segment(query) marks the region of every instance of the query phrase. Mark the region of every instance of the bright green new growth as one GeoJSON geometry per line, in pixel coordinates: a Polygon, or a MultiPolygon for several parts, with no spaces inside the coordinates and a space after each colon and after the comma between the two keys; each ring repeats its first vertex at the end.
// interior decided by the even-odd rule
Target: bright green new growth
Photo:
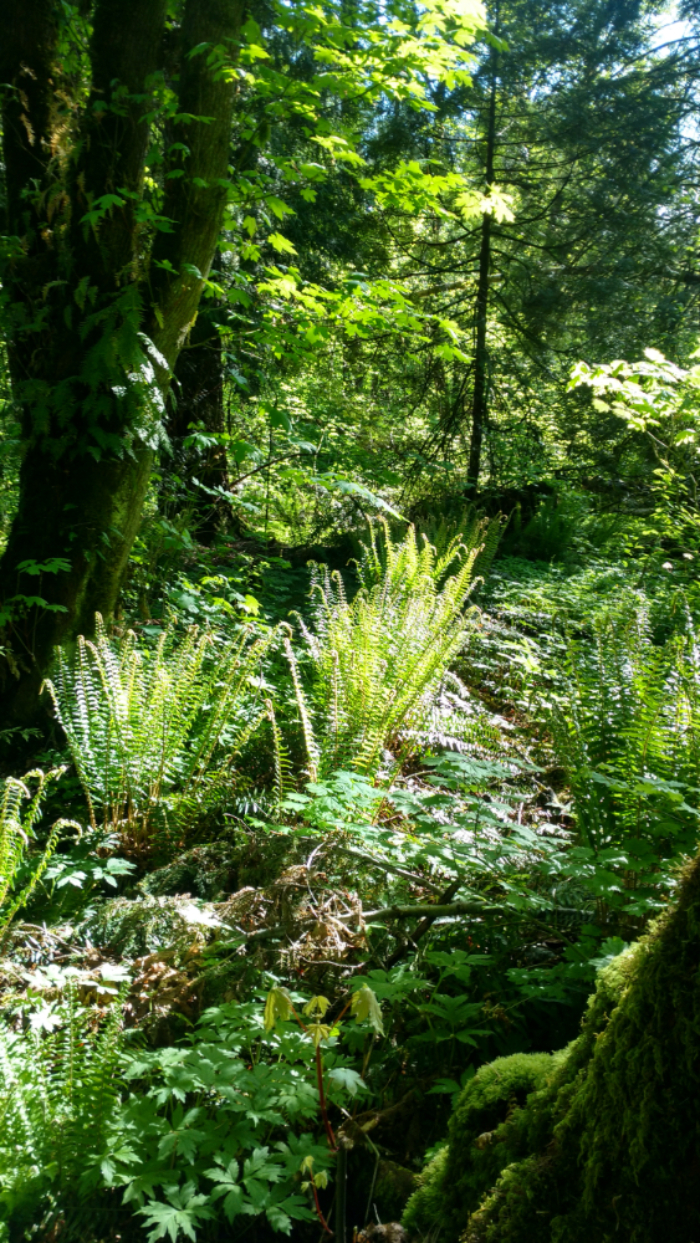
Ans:
{"type": "Polygon", "coordinates": [[[49,784],[63,773],[64,769],[56,769],[46,773],[37,769],[26,774],[23,780],[10,777],[4,781],[0,809],[0,933],[6,928],[19,909],[26,904],[48,865],[64,828],[71,827],[80,832],[80,826],[74,822],[61,819],[54,824],[41,856],[34,867],[30,879],[18,893],[11,893],[41,809],[41,804],[49,784]],[[34,780],[39,784],[32,795],[27,783],[34,780]]]}
{"type": "Polygon", "coordinates": [[[473,568],[483,544],[483,527],[474,530],[469,548],[456,536],[440,557],[425,538],[421,549],[412,526],[402,541],[394,543],[384,523],[384,537],[379,546],[371,529],[371,542],[358,569],[360,588],[349,603],[340,573],[315,572],[313,628],[300,623],[310,664],[310,690],[306,692],[289,643],[287,647],[310,770],[314,778],[350,764],[363,773],[375,770],[384,747],[406,739],[426,725],[451,661],[464,645],[472,623],[463,611],[474,585],[473,568]]]}
{"type": "Polygon", "coordinates": [[[140,841],[149,838],[155,815],[170,809],[177,820],[207,803],[232,786],[232,758],[266,717],[266,706],[256,703],[250,688],[261,661],[274,639],[274,633],[253,640],[247,627],[235,641],[218,646],[213,636],[191,628],[179,643],[174,643],[172,627],[163,632],[154,650],[138,649],[135,634],[130,630],[120,638],[109,638],[98,616],[95,642],[79,637],[76,657],[70,661],[59,649],[55,681],[47,683],[87,798],[93,827],[98,808],[104,821],[140,841]],[[217,771],[210,771],[215,755],[225,750],[228,759],[217,771]]]}
{"type": "Polygon", "coordinates": [[[513,1149],[507,1141],[513,1134],[508,1122],[514,1111],[524,1105],[529,1093],[542,1086],[555,1067],[555,1059],[551,1054],[519,1054],[499,1059],[482,1067],[464,1089],[450,1121],[448,1145],[440,1149],[421,1175],[419,1188],[410,1199],[403,1216],[403,1225],[410,1231],[428,1235],[439,1226],[444,1243],[456,1243],[483,1196],[493,1185],[504,1166],[514,1159],[513,1149]]]}

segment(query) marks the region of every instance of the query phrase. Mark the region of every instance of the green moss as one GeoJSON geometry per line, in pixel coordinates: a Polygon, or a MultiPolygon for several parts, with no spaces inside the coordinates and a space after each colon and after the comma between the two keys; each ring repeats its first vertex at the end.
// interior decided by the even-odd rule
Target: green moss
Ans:
{"type": "Polygon", "coordinates": [[[508,1151],[519,1153],[472,1216],[463,1237],[464,1243],[667,1243],[687,1243],[700,1238],[700,1014],[700,855],[685,874],[677,907],[668,911],[636,946],[616,959],[601,975],[579,1038],[572,1043],[550,1080],[506,1126],[508,1151]]]}
{"type": "Polygon", "coordinates": [[[197,904],[186,895],[178,897],[146,895],[135,900],[119,897],[106,902],[88,915],[77,927],[79,933],[94,945],[113,954],[132,959],[163,950],[186,953],[197,942],[203,942],[211,932],[211,920],[216,918],[216,912],[202,904],[197,904]]]}
{"type": "Polygon", "coordinates": [[[442,1225],[443,1213],[443,1191],[445,1184],[445,1171],[448,1155],[448,1145],[444,1144],[425,1167],[418,1179],[418,1187],[409,1200],[401,1222],[407,1230],[421,1234],[426,1234],[438,1224],[442,1225]]]}
{"type": "Polygon", "coordinates": [[[169,863],[146,876],[140,883],[141,891],[153,896],[175,896],[183,894],[190,894],[206,901],[220,901],[238,889],[239,857],[240,851],[232,842],[224,840],[196,846],[181,854],[169,863]]]}
{"type": "Polygon", "coordinates": [[[555,1063],[551,1054],[521,1054],[499,1059],[480,1069],[463,1091],[450,1121],[449,1144],[438,1153],[421,1175],[419,1188],[411,1198],[404,1214],[403,1223],[407,1229],[422,1233],[441,1227],[443,1243],[458,1239],[485,1191],[492,1187],[503,1167],[513,1160],[514,1152],[507,1140],[515,1135],[506,1123],[524,1105],[529,1093],[540,1086],[551,1072],[555,1063]]]}
{"type": "Polygon", "coordinates": [[[392,1161],[383,1160],[379,1162],[373,1197],[373,1202],[382,1222],[398,1221],[409,1197],[415,1188],[417,1179],[414,1172],[392,1161]]]}

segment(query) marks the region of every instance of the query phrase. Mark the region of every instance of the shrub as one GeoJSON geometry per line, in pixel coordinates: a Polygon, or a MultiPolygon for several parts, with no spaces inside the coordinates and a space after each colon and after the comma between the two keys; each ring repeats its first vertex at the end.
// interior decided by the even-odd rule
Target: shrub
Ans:
{"type": "Polygon", "coordinates": [[[24,1231],[43,1220],[45,1226],[78,1213],[81,1192],[90,1190],[83,1182],[91,1158],[100,1159],[120,1094],[118,1068],[122,1053],[121,1006],[113,1004],[104,1023],[96,1023],[94,1012],[78,1005],[74,988],[68,987],[63,1000],[28,1016],[26,1030],[0,1026],[0,1226],[10,1227],[11,1237],[26,1237],[24,1231]]]}

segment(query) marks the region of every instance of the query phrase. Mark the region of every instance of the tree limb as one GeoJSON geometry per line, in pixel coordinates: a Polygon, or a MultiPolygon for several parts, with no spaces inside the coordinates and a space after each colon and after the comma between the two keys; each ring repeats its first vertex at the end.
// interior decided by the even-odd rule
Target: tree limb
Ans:
{"type": "Polygon", "coordinates": [[[151,278],[154,311],[150,334],[172,368],[197,311],[198,302],[211,266],[221,228],[226,197],[232,112],[237,80],[233,68],[246,0],[186,0],[183,23],[179,102],[180,121],[174,127],[175,142],[166,156],[166,187],[163,214],[175,223],[172,232],[159,232],[153,249],[151,278]]]}

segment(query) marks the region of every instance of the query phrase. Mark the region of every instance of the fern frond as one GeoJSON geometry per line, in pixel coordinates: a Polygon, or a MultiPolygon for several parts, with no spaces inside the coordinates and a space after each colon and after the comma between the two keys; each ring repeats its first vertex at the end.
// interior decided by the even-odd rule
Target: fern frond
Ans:
{"type": "Polygon", "coordinates": [[[27,903],[45,871],[64,830],[69,827],[81,833],[81,826],[74,821],[58,820],[53,826],[46,844],[38,860],[34,865],[29,880],[20,891],[11,896],[15,881],[29,844],[48,786],[65,772],[65,768],[58,768],[45,773],[37,768],[27,773],[22,781],[12,778],[5,779],[0,806],[0,944],[16,912],[27,903]],[[30,783],[36,781],[35,793],[30,793],[30,783]]]}
{"type": "Polygon", "coordinates": [[[325,773],[347,763],[367,773],[377,768],[383,749],[397,742],[400,735],[427,722],[444,673],[465,641],[472,622],[464,610],[474,584],[473,569],[482,545],[466,547],[458,537],[447,540],[440,555],[425,537],[420,542],[411,526],[400,541],[393,541],[387,523],[379,522],[380,540],[373,525],[358,570],[360,589],[349,603],[340,574],[315,569],[312,576],[312,623],[299,625],[313,676],[308,700],[303,690],[296,661],[289,639],[285,643],[306,746],[314,771],[325,773]]]}

